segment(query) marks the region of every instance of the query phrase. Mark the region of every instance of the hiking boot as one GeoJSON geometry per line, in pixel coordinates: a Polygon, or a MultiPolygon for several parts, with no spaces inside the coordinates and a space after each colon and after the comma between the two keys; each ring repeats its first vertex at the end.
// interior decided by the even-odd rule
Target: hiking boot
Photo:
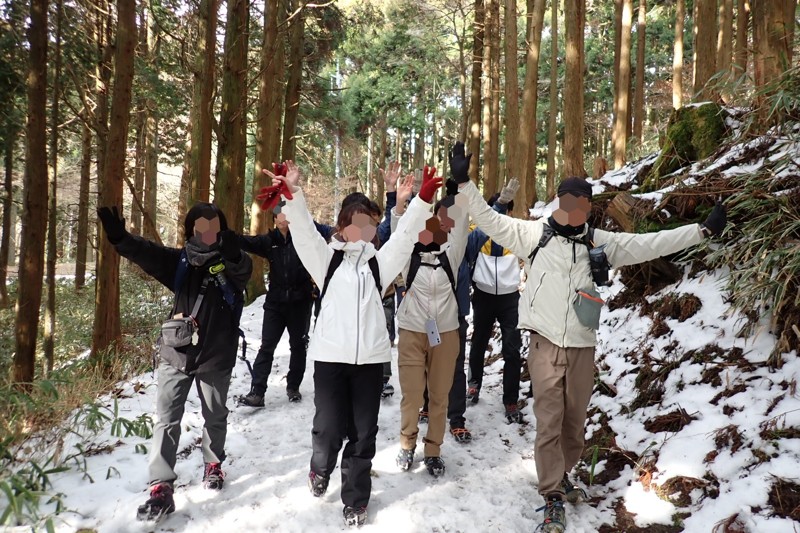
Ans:
{"type": "Polygon", "coordinates": [[[453,437],[458,443],[465,444],[471,441],[472,437],[471,432],[467,429],[463,427],[451,427],[450,432],[453,437]]]}
{"type": "Polygon", "coordinates": [[[310,491],[314,497],[321,497],[326,493],[330,477],[318,474],[311,470],[308,475],[308,486],[310,491]]]}
{"type": "Polygon", "coordinates": [[[519,409],[517,403],[505,405],[505,416],[508,423],[523,423],[523,413],[519,409]]]}
{"type": "Polygon", "coordinates": [[[203,486],[208,489],[217,490],[222,489],[224,482],[224,472],[222,471],[220,463],[205,463],[203,482],[203,486]]]}
{"type": "Polygon", "coordinates": [[[157,483],[150,488],[150,497],[144,504],[139,506],[137,510],[137,520],[142,521],[158,521],[165,515],[175,511],[175,506],[173,496],[173,486],[169,483],[157,483]]]}
{"type": "Polygon", "coordinates": [[[387,381],[388,382],[384,382],[383,387],[381,394],[382,398],[388,398],[394,395],[394,387],[387,381]]]}
{"type": "Polygon", "coordinates": [[[414,449],[408,450],[401,448],[396,458],[396,463],[401,471],[407,471],[411,468],[414,458],[414,449]]]}
{"type": "Polygon", "coordinates": [[[429,415],[427,410],[420,410],[419,412],[418,419],[418,423],[423,423],[427,424],[428,423],[429,415]]]}
{"type": "Polygon", "coordinates": [[[539,525],[535,531],[545,533],[562,533],[565,531],[566,521],[564,506],[564,502],[560,494],[556,493],[547,496],[545,505],[537,509],[537,511],[544,511],[544,521],[539,525]]]}
{"type": "Polygon", "coordinates": [[[585,490],[571,482],[567,473],[565,473],[561,483],[561,487],[564,491],[566,500],[570,503],[577,503],[589,499],[585,490]]]}
{"type": "Polygon", "coordinates": [[[250,391],[247,395],[239,397],[237,402],[239,405],[253,407],[265,407],[264,394],[260,395],[250,391]]]}
{"type": "Polygon", "coordinates": [[[467,392],[466,399],[473,404],[477,404],[479,400],[479,388],[472,386],[470,386],[467,392]]]}
{"type": "Polygon", "coordinates": [[[346,525],[351,528],[359,527],[365,524],[367,519],[367,507],[357,507],[345,506],[343,510],[343,518],[346,525]]]}
{"type": "Polygon", "coordinates": [[[298,389],[287,389],[286,393],[289,400],[289,402],[294,403],[300,402],[302,400],[302,396],[298,389]]]}
{"type": "Polygon", "coordinates": [[[437,478],[441,476],[445,473],[445,465],[443,460],[439,457],[424,457],[424,463],[426,467],[429,474],[437,478]]]}

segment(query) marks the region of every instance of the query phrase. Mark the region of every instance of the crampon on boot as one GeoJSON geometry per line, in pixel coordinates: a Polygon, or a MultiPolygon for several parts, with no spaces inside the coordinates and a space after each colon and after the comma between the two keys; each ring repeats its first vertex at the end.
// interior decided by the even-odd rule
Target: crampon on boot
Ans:
{"type": "Polygon", "coordinates": [[[173,496],[173,488],[171,484],[167,483],[157,483],[150,488],[150,497],[144,504],[139,506],[137,510],[137,520],[142,521],[158,521],[164,516],[175,511],[175,506],[173,496]]]}

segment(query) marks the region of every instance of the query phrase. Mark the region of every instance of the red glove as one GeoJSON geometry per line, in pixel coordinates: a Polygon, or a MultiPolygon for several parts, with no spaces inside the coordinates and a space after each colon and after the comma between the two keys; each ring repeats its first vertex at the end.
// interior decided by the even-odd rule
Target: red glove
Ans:
{"type": "Polygon", "coordinates": [[[265,211],[272,209],[279,203],[281,196],[283,196],[290,201],[293,197],[288,187],[282,180],[280,184],[262,188],[260,194],[255,198],[261,202],[261,208],[265,211]]]}
{"type": "Polygon", "coordinates": [[[426,165],[423,169],[423,181],[418,196],[427,203],[431,203],[436,192],[442,185],[442,177],[435,176],[436,172],[436,167],[429,167],[426,165]]]}
{"type": "Polygon", "coordinates": [[[287,167],[285,163],[276,163],[272,162],[273,169],[273,173],[277,176],[286,176],[287,171],[287,167]]]}

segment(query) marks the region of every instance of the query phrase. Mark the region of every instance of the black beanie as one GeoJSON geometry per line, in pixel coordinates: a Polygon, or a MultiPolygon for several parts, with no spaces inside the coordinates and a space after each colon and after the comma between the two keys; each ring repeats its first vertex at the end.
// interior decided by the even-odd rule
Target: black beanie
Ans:
{"type": "Polygon", "coordinates": [[[592,187],[585,179],[577,177],[569,177],[561,182],[558,188],[557,195],[559,197],[565,194],[571,194],[577,197],[585,197],[591,200],[592,198],[592,187]]]}

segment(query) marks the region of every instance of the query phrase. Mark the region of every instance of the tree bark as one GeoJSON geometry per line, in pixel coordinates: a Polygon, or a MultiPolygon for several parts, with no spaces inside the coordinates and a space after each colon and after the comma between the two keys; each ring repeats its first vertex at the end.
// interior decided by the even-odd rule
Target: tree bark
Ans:
{"type": "Polygon", "coordinates": [[[551,201],[555,195],[555,186],[556,168],[555,161],[557,137],[558,93],[558,11],[560,0],[554,0],[551,9],[551,65],[549,91],[548,144],[546,188],[547,201],[551,201]]]}
{"type": "Polygon", "coordinates": [[[139,207],[141,204],[142,193],[144,186],[144,168],[145,164],[144,141],[146,126],[144,108],[144,103],[140,101],[137,105],[135,111],[135,126],[134,124],[135,138],[134,165],[133,172],[134,173],[133,186],[131,192],[134,197],[131,203],[131,207],[129,223],[129,230],[131,234],[138,235],[142,235],[142,213],[139,207]]]}
{"type": "MultiPolygon", "coordinates": [[[[521,218],[528,218],[528,210],[538,199],[536,186],[537,140],[536,122],[538,101],[538,74],[545,4],[545,0],[533,0],[532,11],[528,14],[530,33],[528,37],[528,44],[526,62],[526,74],[522,100],[522,119],[519,134],[519,164],[520,170],[514,175],[521,179],[521,186],[515,199],[516,205],[525,208],[516,210],[521,218]]],[[[509,147],[514,145],[513,139],[517,136],[507,135],[509,147]]],[[[552,8],[557,11],[556,7],[552,8]]]]}
{"type": "Polygon", "coordinates": [[[98,56],[98,61],[95,74],[96,82],[95,90],[96,94],[95,127],[97,134],[97,177],[104,176],[109,130],[109,95],[111,91],[112,63],[114,59],[113,30],[113,24],[112,9],[108,0],[97,0],[96,15],[96,41],[98,56]]]}
{"type": "Polygon", "coordinates": [[[89,211],[92,147],[92,132],[88,123],[84,120],[82,124],[81,147],[81,158],[78,215],[76,246],[76,258],[75,289],[79,290],[84,287],[87,259],[87,251],[89,240],[89,221],[88,217],[89,211]]]}
{"type": "MultiPolygon", "coordinates": [[[[520,160],[521,150],[527,149],[527,143],[517,142],[512,141],[520,137],[520,123],[519,104],[517,46],[517,5],[516,0],[504,0],[504,7],[505,14],[504,21],[505,80],[504,84],[505,94],[505,125],[506,145],[505,172],[506,180],[515,177],[520,179],[521,186],[517,196],[524,199],[526,183],[523,174],[525,168],[520,160]]],[[[516,201],[516,205],[523,206],[522,202],[516,201]]]]}
{"type": "Polygon", "coordinates": [[[646,24],[647,4],[646,0],[640,0],[639,3],[637,27],[637,51],[636,84],[635,92],[633,134],[639,146],[642,142],[644,117],[645,117],[644,98],[645,61],[646,41],[646,24]]]}
{"type": "MultiPolygon", "coordinates": [[[[101,206],[121,206],[123,182],[126,170],[125,164],[130,116],[134,67],[134,54],[137,34],[135,0],[117,0],[117,31],[115,44],[113,100],[111,110],[111,126],[109,133],[104,172],[100,180],[99,202],[101,206]]],[[[119,256],[102,231],[99,244],[97,263],[97,285],[95,299],[95,315],[91,355],[95,362],[102,363],[103,354],[117,343],[121,337],[119,313],[119,256]]]]}
{"type": "Polygon", "coordinates": [[[468,153],[472,154],[469,171],[470,179],[477,183],[480,169],[480,154],[482,119],[482,80],[486,16],[485,11],[484,0],[475,0],[473,38],[473,51],[470,104],[469,135],[465,142],[468,153]]]}
{"type": "Polygon", "coordinates": [[[296,132],[299,114],[303,65],[304,41],[304,21],[303,0],[291,0],[293,18],[291,22],[289,34],[289,48],[290,52],[288,69],[289,75],[287,80],[285,112],[283,132],[282,153],[282,160],[294,160],[296,151],[296,132]]]}
{"type": "Polygon", "coordinates": [[[240,233],[243,227],[244,167],[246,152],[245,127],[246,123],[247,63],[247,26],[248,4],[247,0],[229,0],[228,5],[225,41],[224,64],[222,86],[222,103],[218,144],[216,178],[214,192],[215,202],[227,217],[229,228],[240,233]]]}
{"type": "Polygon", "coordinates": [[[28,391],[35,376],[35,358],[42,288],[43,263],[48,200],[46,113],[48,18],[48,0],[31,0],[29,24],[27,32],[29,56],[27,79],[27,102],[26,149],[22,224],[25,230],[22,234],[18,283],[18,296],[16,310],[16,329],[15,333],[16,349],[14,356],[14,383],[28,391]]]}
{"type": "MultiPolygon", "coordinates": [[[[199,201],[208,202],[210,197],[210,176],[213,105],[212,100],[216,85],[215,77],[217,26],[219,0],[201,0],[197,17],[196,54],[193,67],[194,83],[191,112],[191,148],[189,160],[189,176],[191,180],[189,187],[189,195],[186,203],[187,208],[199,201]]],[[[184,217],[184,213],[179,213],[179,225],[184,217]]]]}
{"type": "MultiPolygon", "coordinates": [[[[144,185],[142,197],[143,203],[143,235],[150,240],[161,240],[158,231],[158,212],[157,208],[158,192],[158,182],[157,178],[159,145],[159,121],[157,105],[151,91],[145,101],[145,135],[143,140],[144,148],[144,185]]],[[[145,19],[145,40],[147,44],[147,59],[152,75],[159,76],[159,64],[158,27],[151,12],[147,10],[147,15],[145,19]]]]}
{"type": "Polygon", "coordinates": [[[620,38],[620,53],[617,92],[615,96],[616,100],[616,115],[614,123],[614,168],[618,169],[625,165],[626,159],[627,137],[627,125],[629,121],[628,111],[629,107],[628,103],[630,96],[629,91],[631,74],[630,65],[632,10],[632,0],[623,0],[622,19],[620,38]]]}
{"type": "Polygon", "coordinates": [[[11,244],[11,234],[13,230],[11,222],[11,217],[13,206],[13,178],[14,150],[17,134],[10,126],[5,133],[4,144],[4,179],[3,196],[2,239],[0,242],[0,307],[5,308],[9,307],[9,301],[6,284],[7,282],[7,274],[11,244]]]}
{"type": "Polygon", "coordinates": [[[50,161],[51,171],[49,179],[48,204],[48,221],[46,251],[46,303],[45,307],[43,348],[45,359],[44,377],[49,377],[54,367],[55,333],[56,293],[57,223],[58,143],[59,139],[58,130],[60,118],[59,109],[61,86],[61,53],[63,6],[63,0],[56,0],[56,13],[54,45],[54,59],[51,110],[50,151],[50,161]]]}
{"type": "Polygon", "coordinates": [[[676,0],[676,7],[675,28],[673,52],[673,77],[672,81],[673,95],[673,108],[678,109],[682,107],[683,103],[683,41],[685,14],[685,0],[676,0]]]}
{"type": "Polygon", "coordinates": [[[612,146],[615,146],[615,139],[616,131],[613,125],[616,121],[618,100],[617,96],[620,90],[620,82],[619,78],[621,51],[622,19],[623,7],[623,0],[614,0],[614,77],[612,123],[612,146]]]}
{"type": "Polygon", "coordinates": [[[587,177],[583,154],[584,130],[584,30],[585,22],[585,0],[566,0],[565,5],[566,68],[565,77],[564,113],[565,125],[564,154],[565,176],[587,177]]]}
{"type": "MultiPolygon", "coordinates": [[[[387,140],[387,122],[385,114],[383,114],[378,124],[379,132],[379,142],[377,162],[378,168],[385,170],[386,168],[387,140]]],[[[385,207],[385,184],[382,178],[377,180],[377,201],[381,207],[385,207]]]]}
{"type": "Polygon", "coordinates": [[[748,29],[750,14],[750,0],[737,0],[736,23],[736,41],[734,53],[733,70],[735,76],[740,77],[747,73],[748,51],[748,29]]]}
{"type": "Polygon", "coordinates": [[[734,0],[720,0],[719,5],[719,23],[717,40],[716,59],[716,72],[724,75],[720,79],[723,83],[722,99],[727,103],[731,103],[732,95],[730,89],[724,86],[730,83],[731,77],[732,52],[733,48],[733,4],[734,0]]]}
{"type": "Polygon", "coordinates": [[[716,99],[716,93],[712,88],[706,86],[716,72],[717,0],[696,0],[696,14],[694,30],[695,34],[693,90],[695,94],[695,101],[707,101],[716,99]]]}

